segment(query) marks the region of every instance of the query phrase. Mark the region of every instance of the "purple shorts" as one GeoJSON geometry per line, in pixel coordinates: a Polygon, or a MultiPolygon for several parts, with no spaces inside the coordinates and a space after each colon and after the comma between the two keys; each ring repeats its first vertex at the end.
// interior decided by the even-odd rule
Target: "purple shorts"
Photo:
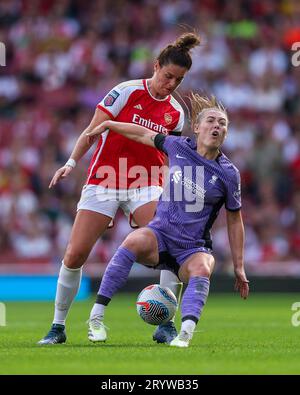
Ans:
{"type": "MultiPolygon", "coordinates": [[[[205,247],[192,247],[190,248],[186,247],[184,248],[179,245],[173,240],[172,240],[165,235],[157,228],[150,225],[147,225],[148,228],[152,230],[156,237],[157,238],[159,255],[161,256],[161,253],[166,252],[172,257],[176,260],[177,264],[180,266],[192,255],[196,253],[203,252],[203,253],[212,254],[212,249],[205,247]]],[[[155,268],[162,270],[167,267],[161,267],[165,262],[160,262],[155,268]]]]}

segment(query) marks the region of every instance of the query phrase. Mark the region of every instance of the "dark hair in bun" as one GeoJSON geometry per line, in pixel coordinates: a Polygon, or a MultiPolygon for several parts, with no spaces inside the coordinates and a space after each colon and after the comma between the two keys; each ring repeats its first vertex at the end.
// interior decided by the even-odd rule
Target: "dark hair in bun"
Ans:
{"type": "Polygon", "coordinates": [[[174,64],[185,68],[188,70],[192,67],[192,59],[190,54],[190,50],[195,47],[199,45],[201,41],[199,36],[194,33],[189,33],[185,33],[178,37],[174,43],[170,44],[163,49],[160,53],[157,59],[161,67],[170,64],[174,64]]]}

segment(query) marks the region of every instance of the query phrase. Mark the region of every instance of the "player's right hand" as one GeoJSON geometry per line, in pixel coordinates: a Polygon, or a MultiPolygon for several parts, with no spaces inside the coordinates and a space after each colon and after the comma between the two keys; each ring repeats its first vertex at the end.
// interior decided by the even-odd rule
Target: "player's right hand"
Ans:
{"type": "Polygon", "coordinates": [[[73,167],[66,165],[61,168],[57,170],[52,179],[49,185],[49,189],[56,185],[61,178],[65,178],[70,174],[73,169],[73,167]]]}

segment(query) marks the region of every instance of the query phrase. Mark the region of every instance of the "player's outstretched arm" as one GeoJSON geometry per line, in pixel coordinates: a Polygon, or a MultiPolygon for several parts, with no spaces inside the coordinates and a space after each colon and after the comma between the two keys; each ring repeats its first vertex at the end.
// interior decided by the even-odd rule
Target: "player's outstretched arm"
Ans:
{"type": "Polygon", "coordinates": [[[137,142],[154,147],[155,147],[154,142],[154,137],[158,134],[144,127],[130,123],[127,123],[112,121],[109,120],[102,123],[91,131],[87,132],[86,135],[89,138],[96,136],[103,133],[107,130],[110,129],[117,133],[122,135],[137,142]]]}
{"type": "Polygon", "coordinates": [[[92,137],[88,139],[86,138],[86,134],[104,121],[109,119],[109,115],[97,108],[93,117],[90,123],[86,129],[81,133],[77,140],[74,148],[71,154],[70,158],[65,165],[57,170],[54,175],[48,187],[51,188],[57,184],[59,180],[67,177],[72,171],[76,164],[89,149],[95,141],[97,136],[92,137]]]}
{"type": "Polygon", "coordinates": [[[241,210],[236,211],[232,211],[226,210],[227,216],[227,225],[229,241],[231,250],[236,280],[235,283],[235,290],[239,291],[242,298],[247,299],[249,292],[249,282],[247,279],[244,268],[244,227],[241,212],[241,210]]]}

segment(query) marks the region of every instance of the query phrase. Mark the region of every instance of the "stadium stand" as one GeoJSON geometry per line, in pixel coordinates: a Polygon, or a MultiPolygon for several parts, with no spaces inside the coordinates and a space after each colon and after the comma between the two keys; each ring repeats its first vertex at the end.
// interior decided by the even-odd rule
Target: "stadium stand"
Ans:
{"type": "MultiPolygon", "coordinates": [[[[8,0],[0,3],[0,41],[6,45],[6,65],[0,69],[0,264],[31,263],[58,264],[64,251],[70,232],[90,156],[86,156],[69,178],[50,191],[47,186],[56,169],[66,161],[77,137],[90,121],[96,105],[111,87],[124,80],[152,75],[152,62],[158,50],[184,30],[183,25],[195,29],[203,36],[204,42],[200,49],[195,50],[192,70],[180,87],[181,96],[185,97],[191,90],[213,92],[227,107],[231,121],[225,151],[241,171],[243,190],[243,208],[246,231],[245,261],[248,273],[267,274],[300,275],[300,67],[293,67],[291,45],[300,41],[300,3],[296,0],[266,1],[176,0],[154,1],[105,0],[89,2],[81,0],[48,0],[42,1],[8,0]]],[[[106,264],[130,229],[126,220],[120,213],[113,229],[108,230],[92,251],[89,261],[106,264]]],[[[230,271],[230,254],[224,212],[214,227],[214,247],[219,274],[230,271]]]]}

